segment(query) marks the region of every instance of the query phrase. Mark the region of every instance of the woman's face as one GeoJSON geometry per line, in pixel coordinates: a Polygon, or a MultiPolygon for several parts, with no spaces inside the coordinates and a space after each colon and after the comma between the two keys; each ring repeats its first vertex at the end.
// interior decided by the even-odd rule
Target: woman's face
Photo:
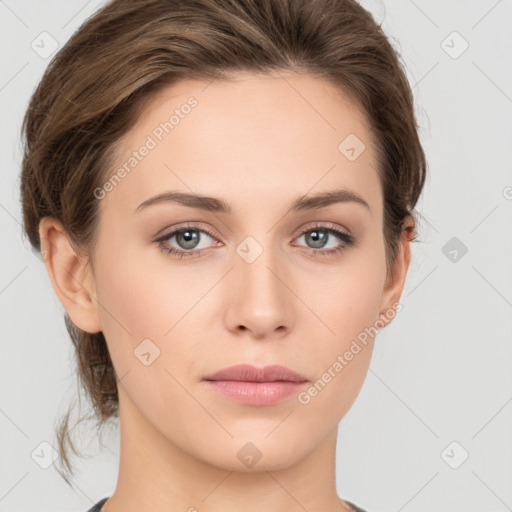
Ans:
{"type": "Polygon", "coordinates": [[[348,98],[333,86],[315,77],[290,74],[269,76],[237,74],[236,80],[211,82],[182,81],[155,96],[134,127],[116,148],[116,166],[110,169],[111,180],[96,192],[101,214],[94,264],[93,292],[98,325],[104,334],[119,381],[121,421],[129,416],[133,431],[185,452],[209,464],[237,471],[284,468],[311,453],[331,434],[357,397],[369,366],[379,313],[394,316],[393,304],[399,299],[405,274],[393,283],[386,281],[382,191],[377,172],[376,156],[364,118],[348,98]],[[213,383],[204,379],[224,368],[243,363],[257,367],[280,364],[301,375],[306,382],[265,384],[213,383]],[[175,194],[175,200],[151,200],[163,194],[175,194]]]}

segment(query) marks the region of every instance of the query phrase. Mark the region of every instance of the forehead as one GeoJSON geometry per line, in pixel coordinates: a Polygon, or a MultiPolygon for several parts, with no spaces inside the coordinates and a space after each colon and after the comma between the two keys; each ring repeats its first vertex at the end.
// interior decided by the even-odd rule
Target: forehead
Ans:
{"type": "Polygon", "coordinates": [[[290,197],[341,186],[357,189],[368,201],[378,205],[380,198],[376,155],[365,115],[359,109],[357,103],[336,86],[320,78],[303,74],[278,72],[271,75],[238,72],[228,79],[211,81],[183,80],[160,91],[149,100],[133,128],[117,143],[115,160],[117,167],[125,166],[132,155],[144,146],[149,147],[136,161],[114,192],[108,195],[108,201],[120,200],[134,208],[150,196],[169,190],[191,191],[235,201],[247,197],[250,190],[258,199],[261,207],[264,197],[271,198],[276,190],[289,191],[290,197]]]}

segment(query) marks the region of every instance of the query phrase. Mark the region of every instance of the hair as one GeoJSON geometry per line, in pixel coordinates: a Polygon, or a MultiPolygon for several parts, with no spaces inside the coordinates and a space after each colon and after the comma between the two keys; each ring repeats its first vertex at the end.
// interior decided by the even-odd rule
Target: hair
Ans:
{"type": "MultiPolygon", "coordinates": [[[[400,240],[406,231],[410,241],[416,241],[416,205],[425,182],[426,160],[419,138],[412,93],[402,60],[370,13],[354,0],[112,0],[86,20],[50,62],[28,105],[21,128],[23,152],[20,188],[25,232],[33,248],[40,251],[39,222],[44,217],[53,217],[61,222],[74,249],[91,264],[99,219],[99,202],[94,193],[113,169],[115,143],[133,127],[145,106],[157,92],[183,79],[220,80],[241,72],[267,73],[284,70],[306,73],[329,81],[350,97],[365,116],[375,144],[384,205],[383,228],[388,272],[392,272],[400,240]],[[413,218],[413,226],[404,227],[406,218],[413,218]]],[[[117,379],[103,333],[88,333],[75,326],[65,312],[65,324],[75,350],[78,382],[85,389],[99,427],[118,415],[117,379]]],[[[56,431],[64,471],[58,471],[67,483],[74,470],[67,447],[77,455],[69,427],[70,405],[56,431]]]]}

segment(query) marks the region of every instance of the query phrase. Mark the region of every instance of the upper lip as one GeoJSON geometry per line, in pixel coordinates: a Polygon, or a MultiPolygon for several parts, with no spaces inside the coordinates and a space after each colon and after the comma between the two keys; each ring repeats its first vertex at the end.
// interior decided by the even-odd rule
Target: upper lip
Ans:
{"type": "Polygon", "coordinates": [[[246,364],[242,364],[225,368],[205,378],[205,380],[212,380],[216,381],[223,380],[239,381],[258,382],[286,381],[295,382],[305,382],[308,380],[303,376],[282,365],[272,365],[259,368],[246,364]]]}

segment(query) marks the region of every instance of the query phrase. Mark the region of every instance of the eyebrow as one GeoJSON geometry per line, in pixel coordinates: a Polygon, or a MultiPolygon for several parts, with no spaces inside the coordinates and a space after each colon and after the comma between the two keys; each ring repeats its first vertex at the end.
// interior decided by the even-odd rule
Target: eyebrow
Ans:
{"type": "MultiPolygon", "coordinates": [[[[212,212],[231,214],[232,210],[231,206],[223,200],[218,198],[203,196],[181,192],[169,191],[157,195],[146,200],[135,209],[134,213],[142,210],[152,205],[170,202],[175,202],[185,206],[212,212]]],[[[332,191],[301,196],[292,203],[289,211],[296,212],[310,210],[326,207],[333,204],[352,202],[364,206],[367,210],[371,212],[369,204],[358,194],[350,190],[344,189],[341,189],[332,191]]]]}

